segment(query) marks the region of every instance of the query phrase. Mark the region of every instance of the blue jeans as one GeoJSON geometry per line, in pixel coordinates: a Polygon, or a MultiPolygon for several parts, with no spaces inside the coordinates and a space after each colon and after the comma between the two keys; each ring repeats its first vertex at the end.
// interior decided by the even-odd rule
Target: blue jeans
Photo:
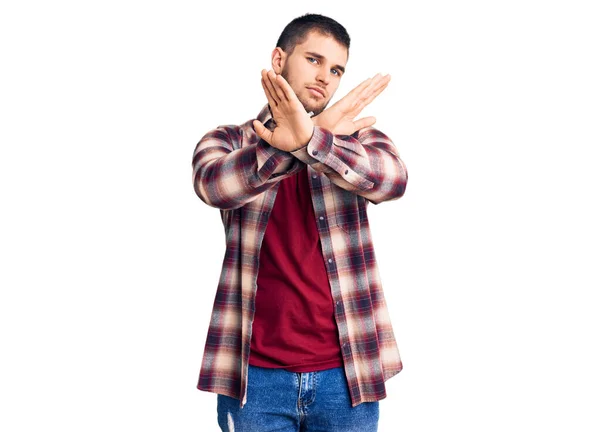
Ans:
{"type": "Polygon", "coordinates": [[[348,387],[343,367],[313,372],[296,373],[280,369],[263,368],[249,365],[248,375],[247,402],[241,409],[239,400],[225,395],[217,394],[217,409],[219,426],[223,432],[266,432],[270,431],[291,432],[376,432],[379,418],[379,402],[364,402],[352,408],[348,387]]]}

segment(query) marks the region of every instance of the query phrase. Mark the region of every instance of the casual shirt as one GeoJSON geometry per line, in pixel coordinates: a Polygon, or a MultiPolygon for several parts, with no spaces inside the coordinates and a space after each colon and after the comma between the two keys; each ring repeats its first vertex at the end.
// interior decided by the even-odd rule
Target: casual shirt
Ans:
{"type": "Polygon", "coordinates": [[[275,202],[271,211],[261,246],[249,364],[258,367],[282,369],[292,372],[313,372],[343,366],[343,360],[335,316],[335,308],[320,242],[320,238],[313,207],[306,164],[302,170],[279,181],[275,202]]]}
{"type": "MultiPolygon", "coordinates": [[[[197,388],[240,399],[240,408],[247,402],[247,379],[261,245],[280,181],[306,167],[316,222],[335,309],[335,316],[344,363],[344,369],[353,407],[363,402],[377,401],[386,397],[385,381],[401,371],[402,365],[379,275],[366,209],[369,203],[375,204],[400,198],[404,193],[407,180],[407,171],[394,144],[385,134],[373,127],[363,128],[351,135],[335,135],[320,126],[315,126],[311,140],[302,148],[289,152],[278,149],[259,138],[250,120],[241,125],[223,125],[207,133],[196,146],[192,161],[194,190],[203,202],[219,209],[225,230],[226,250],[207,335],[197,388]]],[[[274,123],[267,104],[256,118],[271,129],[274,123]]]]}

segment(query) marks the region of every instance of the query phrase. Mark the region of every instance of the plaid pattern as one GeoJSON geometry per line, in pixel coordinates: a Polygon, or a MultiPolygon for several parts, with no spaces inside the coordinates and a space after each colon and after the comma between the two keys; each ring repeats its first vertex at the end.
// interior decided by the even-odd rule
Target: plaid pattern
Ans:
{"type": "MultiPolygon", "coordinates": [[[[353,407],[363,402],[380,400],[387,397],[384,382],[402,370],[402,363],[392,328],[376,262],[366,209],[369,202],[376,204],[400,198],[405,191],[407,172],[395,146],[387,136],[373,127],[361,129],[351,136],[335,135],[323,128],[315,126],[313,136],[307,145],[291,153],[274,148],[256,135],[251,120],[241,125],[225,125],[208,132],[196,146],[193,156],[193,183],[196,194],[207,204],[220,209],[226,237],[226,250],[209,326],[197,388],[238,398],[242,408],[247,401],[247,377],[260,248],[280,180],[297,172],[306,164],[315,214],[333,299],[346,376],[353,407]]],[[[272,130],[274,122],[267,104],[256,118],[272,130]]]]}

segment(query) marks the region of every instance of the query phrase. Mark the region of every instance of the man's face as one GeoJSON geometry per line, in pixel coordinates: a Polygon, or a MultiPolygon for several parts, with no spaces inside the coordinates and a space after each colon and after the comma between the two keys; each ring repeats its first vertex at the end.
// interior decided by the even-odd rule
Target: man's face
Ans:
{"type": "Polygon", "coordinates": [[[339,86],[341,77],[344,73],[348,55],[347,49],[333,38],[313,31],[309,33],[305,41],[301,44],[296,45],[292,53],[288,55],[279,49],[282,54],[281,67],[277,67],[274,55],[273,62],[273,68],[276,73],[280,73],[290,85],[307,112],[313,111],[315,115],[323,111],[339,86]]]}

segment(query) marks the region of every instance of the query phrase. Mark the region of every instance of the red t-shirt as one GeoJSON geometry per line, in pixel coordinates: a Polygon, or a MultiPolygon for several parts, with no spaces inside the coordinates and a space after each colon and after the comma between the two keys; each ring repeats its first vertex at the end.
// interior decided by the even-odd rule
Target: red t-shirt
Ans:
{"type": "Polygon", "coordinates": [[[306,167],[297,173],[281,181],[267,226],[260,252],[259,268],[249,363],[254,366],[285,369],[292,372],[310,372],[342,366],[343,362],[334,311],[334,305],[323,256],[309,186],[306,167]]]}

